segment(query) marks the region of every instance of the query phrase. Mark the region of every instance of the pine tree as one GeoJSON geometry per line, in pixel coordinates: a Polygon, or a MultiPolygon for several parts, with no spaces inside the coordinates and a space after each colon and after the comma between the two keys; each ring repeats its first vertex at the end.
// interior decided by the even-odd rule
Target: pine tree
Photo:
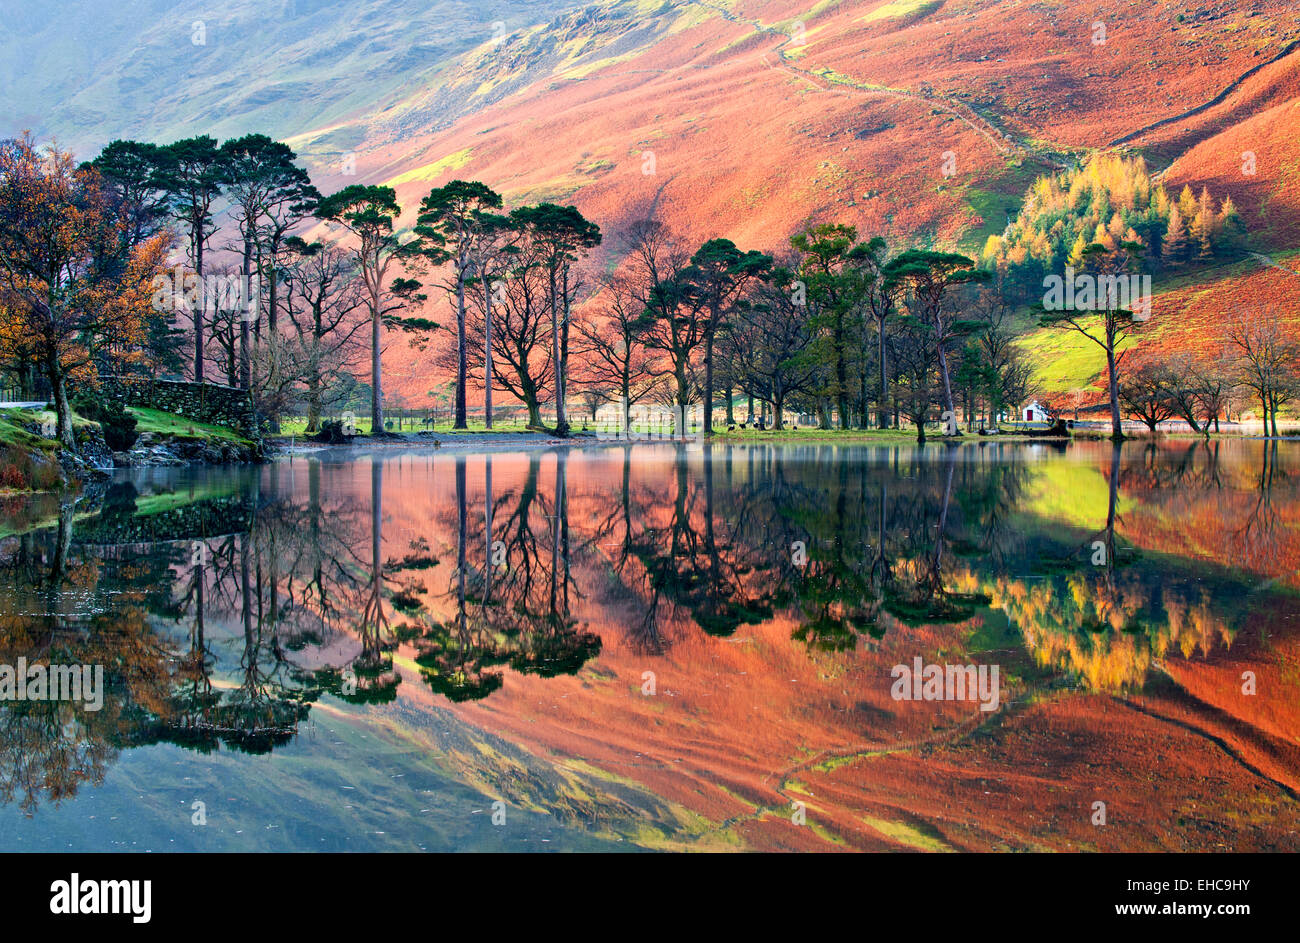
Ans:
{"type": "Polygon", "coordinates": [[[1089,243],[1084,238],[1081,233],[1074,243],[1067,258],[1067,263],[1071,266],[1077,267],[1081,266],[1084,256],[1084,251],[1089,243]]]}
{"type": "Polygon", "coordinates": [[[1245,225],[1231,197],[1227,197],[1223,201],[1217,222],[1222,247],[1229,254],[1238,254],[1244,250],[1246,241],[1246,232],[1245,225]]]}
{"type": "Polygon", "coordinates": [[[1198,246],[1197,258],[1201,261],[1210,261],[1214,256],[1212,242],[1213,221],[1212,212],[1204,209],[1197,214],[1191,229],[1192,236],[1198,246]]]}
{"type": "Polygon", "coordinates": [[[1187,233],[1182,214],[1178,205],[1171,205],[1169,215],[1169,221],[1164,238],[1161,252],[1163,261],[1169,266],[1177,266],[1183,259],[1187,249],[1187,233]]]}

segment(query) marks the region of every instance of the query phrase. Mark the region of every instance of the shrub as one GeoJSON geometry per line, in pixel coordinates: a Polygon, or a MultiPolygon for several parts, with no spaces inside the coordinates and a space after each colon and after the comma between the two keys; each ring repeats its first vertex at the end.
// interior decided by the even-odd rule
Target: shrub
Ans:
{"type": "Polygon", "coordinates": [[[343,422],[336,420],[326,420],[321,423],[320,432],[313,437],[318,442],[337,445],[346,444],[352,440],[345,432],[343,422]]]}
{"type": "Polygon", "coordinates": [[[59,466],[54,461],[39,454],[30,453],[20,447],[13,445],[0,446],[0,490],[37,491],[48,491],[59,490],[63,484],[59,466]]]}
{"type": "Polygon", "coordinates": [[[116,399],[102,399],[86,394],[80,394],[72,400],[73,409],[83,417],[99,423],[109,448],[115,451],[124,451],[130,449],[139,436],[135,431],[137,423],[136,417],[129,412],[121,401],[116,399]]]}

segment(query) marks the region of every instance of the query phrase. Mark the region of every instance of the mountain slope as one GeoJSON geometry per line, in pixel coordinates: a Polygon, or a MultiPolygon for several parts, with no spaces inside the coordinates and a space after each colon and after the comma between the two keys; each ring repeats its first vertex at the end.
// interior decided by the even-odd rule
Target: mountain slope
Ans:
{"type": "MultiPolygon", "coordinates": [[[[1104,3],[1086,13],[1060,1],[830,2],[811,8],[785,0],[740,3],[676,2],[656,6],[657,32],[639,16],[647,4],[613,0],[561,18],[549,28],[473,51],[446,74],[447,83],[375,115],[357,165],[370,180],[393,184],[407,207],[451,176],[483,178],[513,202],[546,199],[572,201],[609,233],[653,210],[691,241],[721,234],[758,249],[782,249],[792,233],[810,221],[842,221],[892,240],[973,250],[1007,223],[1033,179],[1125,136],[1175,188],[1207,186],[1240,206],[1256,251],[1293,247],[1300,197],[1288,181],[1296,166],[1297,29],[1285,2],[1259,2],[1244,12],[1223,4],[1192,15],[1179,4],[1104,3]],[[420,102],[457,94],[482,101],[465,118],[419,134],[420,102]],[[1242,176],[1240,154],[1251,143],[1259,157],[1257,174],[1242,176]],[[629,49],[621,23],[636,23],[641,50],[629,49]],[[1093,44],[1095,23],[1106,23],[1105,43],[1093,44]]],[[[428,384],[419,366],[394,345],[395,388],[421,403],[428,384]]],[[[608,264],[617,259],[616,238],[603,249],[608,264]]],[[[1084,372],[1095,376],[1102,364],[1089,360],[1084,372]]],[[[319,143],[304,136],[308,153],[319,143]]]]}
{"type": "MultiPolygon", "coordinates": [[[[57,25],[34,0],[20,0],[0,39],[7,93],[0,102],[0,124],[17,127],[17,103],[66,144],[116,136],[169,137],[208,130],[220,136],[262,129],[292,144],[325,191],[354,182],[392,184],[411,215],[427,190],[456,176],[482,179],[514,203],[547,199],[574,203],[607,234],[597,263],[617,263],[621,227],[653,211],[690,241],[722,234],[747,247],[778,251],[808,222],[844,221],[891,241],[975,251],[1015,213],[1034,178],[1111,144],[1141,152],[1171,190],[1206,187],[1240,207],[1257,260],[1227,277],[1209,272],[1164,288],[1190,291],[1202,317],[1233,309],[1260,278],[1272,303],[1300,302],[1280,270],[1299,235],[1300,32],[1290,0],[1209,3],[1193,9],[1173,0],[1104,0],[1086,9],[1058,0],[606,0],[582,7],[557,0],[477,6],[462,2],[296,0],[281,19],[259,20],[252,0],[224,0],[209,9],[206,47],[190,46],[190,28],[204,4],[138,0],[116,5],[63,0],[57,25]],[[1255,174],[1242,173],[1244,152],[1256,154],[1255,174]],[[85,68],[85,88],[63,73],[85,68]],[[38,50],[37,68],[21,58],[24,50],[38,50]]],[[[394,342],[387,353],[393,392],[421,405],[432,382],[423,358],[394,342]]],[[[1167,342],[1197,343],[1196,335],[1172,323],[1159,329],[1167,342]]],[[[1171,310],[1183,310],[1188,300],[1170,295],[1171,310]]]]}
{"type": "Polygon", "coordinates": [[[6,0],[0,29],[0,137],[28,128],[42,136],[54,135],[79,152],[90,152],[117,136],[160,140],[205,133],[220,137],[260,131],[279,137],[372,112],[378,102],[413,93],[428,84],[450,60],[500,31],[547,20],[557,12],[578,5],[569,0],[178,0],[6,0]]]}

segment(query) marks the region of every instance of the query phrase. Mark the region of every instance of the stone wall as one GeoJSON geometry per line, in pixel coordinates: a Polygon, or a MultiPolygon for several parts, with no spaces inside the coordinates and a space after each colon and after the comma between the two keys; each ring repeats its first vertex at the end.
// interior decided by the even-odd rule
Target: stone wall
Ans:
{"type": "Polygon", "coordinates": [[[159,409],[201,422],[227,427],[250,439],[259,438],[251,394],[248,390],[215,384],[133,377],[100,377],[105,393],[119,398],[129,406],[159,409]]]}

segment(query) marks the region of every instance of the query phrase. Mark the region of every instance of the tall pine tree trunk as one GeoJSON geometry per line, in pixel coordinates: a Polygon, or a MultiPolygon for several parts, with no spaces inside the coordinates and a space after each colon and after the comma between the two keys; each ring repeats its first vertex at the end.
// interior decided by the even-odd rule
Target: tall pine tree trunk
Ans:
{"type": "Polygon", "coordinates": [[[485,330],[484,345],[485,354],[484,377],[484,394],[485,426],[487,430],[492,430],[492,415],[493,405],[492,401],[493,373],[492,348],[492,309],[491,288],[484,269],[482,276],[484,291],[485,330]]]}
{"type": "Polygon", "coordinates": [[[1118,395],[1118,387],[1114,346],[1112,342],[1107,348],[1108,380],[1110,405],[1112,420],[1112,439],[1123,439],[1122,423],[1118,395]]]}
{"type": "Polygon", "coordinates": [[[372,363],[372,386],[371,435],[380,435],[383,431],[381,343],[381,306],[377,280],[371,290],[372,363]]]}

